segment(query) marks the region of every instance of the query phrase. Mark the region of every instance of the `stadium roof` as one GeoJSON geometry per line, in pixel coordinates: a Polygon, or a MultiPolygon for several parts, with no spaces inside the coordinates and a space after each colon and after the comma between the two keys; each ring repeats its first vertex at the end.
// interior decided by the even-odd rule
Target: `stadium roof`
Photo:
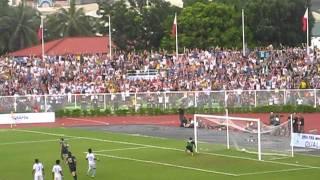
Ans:
{"type": "MultiPolygon", "coordinates": [[[[70,37],[66,38],[55,40],[48,42],[45,43],[45,55],[49,55],[53,56],[53,55],[82,54],[98,54],[96,53],[103,54],[109,52],[109,41],[107,37],[70,37]]],[[[9,55],[18,57],[29,56],[41,56],[41,44],[35,46],[9,53],[9,55]]]]}

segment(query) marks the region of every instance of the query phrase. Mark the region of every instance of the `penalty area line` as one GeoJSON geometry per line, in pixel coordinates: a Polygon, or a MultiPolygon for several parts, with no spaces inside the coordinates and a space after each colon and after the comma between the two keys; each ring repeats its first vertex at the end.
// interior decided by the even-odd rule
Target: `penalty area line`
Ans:
{"type": "Polygon", "coordinates": [[[145,160],[138,159],[126,157],[117,156],[104,154],[96,153],[97,156],[101,156],[111,158],[123,160],[133,161],[137,162],[153,164],[158,165],[172,167],[183,169],[192,170],[209,173],[224,175],[238,177],[236,176],[240,176],[237,174],[229,173],[217,171],[203,169],[186,166],[177,165],[168,163],[164,163],[155,161],[145,160]]]}
{"type": "MultiPolygon", "coordinates": [[[[39,143],[54,142],[54,141],[58,142],[59,139],[47,139],[43,140],[39,140],[23,141],[18,141],[8,142],[0,143],[0,146],[5,145],[11,145],[22,144],[26,144],[39,143]]],[[[75,138],[68,138],[65,140],[79,139],[81,138],[73,137],[75,138]]]]}
{"type": "Polygon", "coordinates": [[[305,170],[312,169],[316,169],[318,168],[307,167],[305,168],[297,168],[285,169],[281,170],[265,171],[258,172],[246,173],[237,174],[240,176],[245,176],[256,175],[265,174],[276,173],[287,172],[296,171],[305,170]]]}
{"type": "Polygon", "coordinates": [[[0,132],[9,132],[11,130],[9,129],[0,129],[0,132]]]}
{"type": "Polygon", "coordinates": [[[95,153],[100,152],[105,152],[120,151],[131,150],[142,149],[149,148],[147,147],[142,146],[144,147],[139,147],[125,148],[111,149],[100,150],[94,151],[95,153]]]}

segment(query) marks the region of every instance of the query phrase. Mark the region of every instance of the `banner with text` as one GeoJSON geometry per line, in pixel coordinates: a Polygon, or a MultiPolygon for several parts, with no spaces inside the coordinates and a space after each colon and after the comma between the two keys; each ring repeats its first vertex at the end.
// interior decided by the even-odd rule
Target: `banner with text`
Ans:
{"type": "Polygon", "coordinates": [[[5,114],[0,114],[0,124],[18,124],[35,123],[42,123],[55,122],[55,113],[53,112],[47,112],[45,113],[23,113],[5,114]]]}
{"type": "Polygon", "coordinates": [[[300,147],[316,149],[320,149],[320,135],[308,134],[297,133],[293,133],[291,143],[294,147],[300,147]]]}

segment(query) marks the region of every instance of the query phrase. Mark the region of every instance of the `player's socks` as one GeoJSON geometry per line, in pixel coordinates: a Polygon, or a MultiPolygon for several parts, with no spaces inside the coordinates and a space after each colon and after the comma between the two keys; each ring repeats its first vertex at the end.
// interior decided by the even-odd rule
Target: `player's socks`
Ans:
{"type": "Polygon", "coordinates": [[[93,169],[92,172],[92,176],[90,177],[95,177],[96,171],[96,169],[93,169]]]}
{"type": "Polygon", "coordinates": [[[75,175],[74,178],[74,180],[77,180],[77,175],[75,175]]]}

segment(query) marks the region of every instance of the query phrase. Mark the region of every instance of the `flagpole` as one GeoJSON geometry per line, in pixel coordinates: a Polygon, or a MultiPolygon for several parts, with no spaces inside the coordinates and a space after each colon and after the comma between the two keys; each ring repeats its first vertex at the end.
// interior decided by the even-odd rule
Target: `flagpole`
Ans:
{"type": "Polygon", "coordinates": [[[111,61],[112,58],[112,47],[111,32],[111,19],[110,15],[108,15],[108,19],[109,23],[108,21],[109,25],[109,55],[111,61]]]}
{"type": "Polygon", "coordinates": [[[307,47],[306,45],[307,49],[307,56],[309,56],[309,12],[307,7],[307,47]]]}
{"type": "Polygon", "coordinates": [[[177,19],[177,15],[175,12],[176,23],[175,28],[176,28],[175,33],[176,31],[175,35],[176,43],[176,60],[178,60],[178,54],[179,56],[178,51],[178,30],[177,26],[178,27],[177,23],[178,25],[177,21],[178,23],[177,19]]]}
{"type": "Polygon", "coordinates": [[[242,37],[243,43],[242,41],[243,49],[243,56],[245,56],[245,34],[244,29],[245,31],[244,22],[244,9],[242,9],[242,37]]]}
{"type": "Polygon", "coordinates": [[[42,59],[44,62],[44,54],[45,56],[44,47],[44,16],[41,16],[41,28],[42,26],[41,31],[41,36],[42,50],[42,59]]]}

